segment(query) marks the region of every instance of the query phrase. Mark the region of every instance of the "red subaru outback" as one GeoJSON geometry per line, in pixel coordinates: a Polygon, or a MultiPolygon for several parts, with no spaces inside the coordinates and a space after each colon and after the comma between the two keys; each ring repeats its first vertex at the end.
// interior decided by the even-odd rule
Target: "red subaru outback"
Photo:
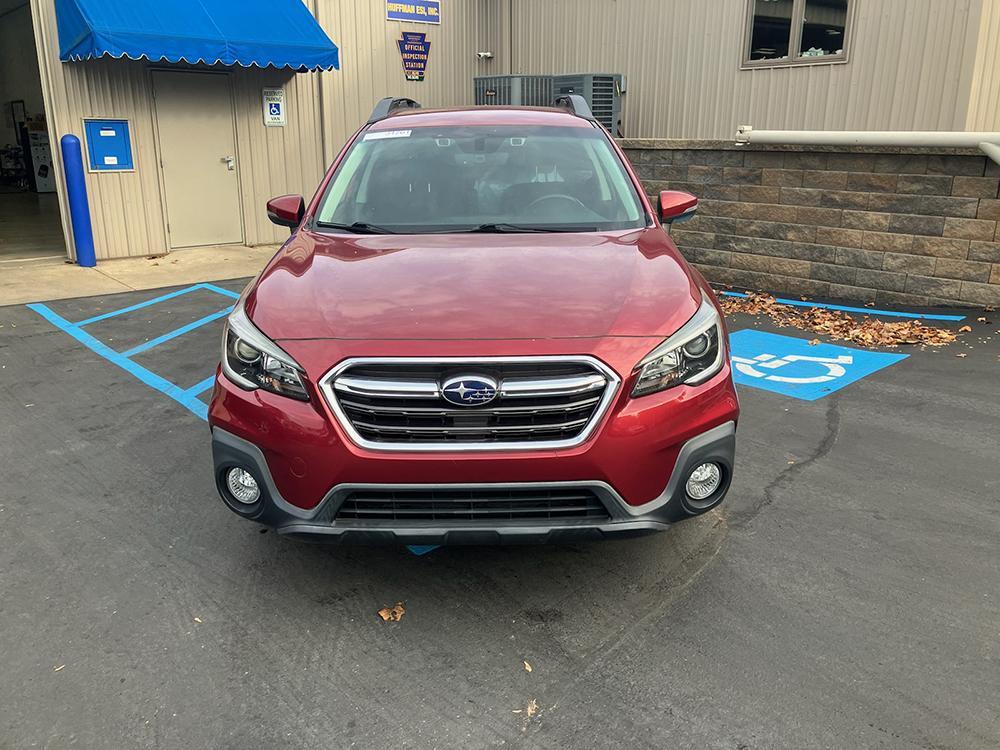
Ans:
{"type": "Polygon", "coordinates": [[[221,364],[209,412],[217,489],[235,513],[293,536],[331,540],[419,544],[560,541],[643,534],[707,511],[721,502],[732,481],[738,404],[732,381],[724,320],[708,284],[679,255],[664,226],[693,214],[698,201],[687,193],[663,192],[654,210],[625,157],[580,97],[563,97],[554,109],[486,108],[430,111],[409,100],[383,100],[339,155],[308,207],[299,195],[276,198],[267,205],[271,221],[292,228],[292,236],[242,296],[226,326],[221,364]]]}

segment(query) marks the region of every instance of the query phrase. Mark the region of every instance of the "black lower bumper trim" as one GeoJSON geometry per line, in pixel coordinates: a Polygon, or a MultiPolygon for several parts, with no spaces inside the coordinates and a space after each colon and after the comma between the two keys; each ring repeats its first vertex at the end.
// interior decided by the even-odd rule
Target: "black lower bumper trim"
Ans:
{"type": "MultiPolygon", "coordinates": [[[[543,483],[538,487],[584,487],[595,494],[608,510],[608,516],[590,519],[521,521],[457,522],[337,521],[337,510],[352,492],[386,485],[337,485],[313,510],[305,510],[286,501],[275,486],[262,451],[253,444],[219,428],[212,428],[212,443],[217,488],[224,501],[237,514],[272,528],[282,535],[312,541],[335,543],[433,545],[458,544],[489,545],[581,542],[612,538],[636,537],[666,529],[673,523],[710,510],[722,501],[730,485],[735,449],[735,425],[730,422],[691,439],[682,448],[666,487],[659,497],[640,507],[628,506],[610,486],[601,482],[543,483]],[[701,503],[693,504],[684,491],[684,484],[690,472],[703,461],[715,461],[723,468],[723,482],[715,494],[701,503]],[[261,489],[260,501],[251,506],[241,504],[229,494],[225,480],[226,471],[239,466],[254,475],[261,489]]],[[[441,489],[476,489],[476,485],[449,485],[443,482],[441,489]]],[[[400,489],[419,489],[421,485],[394,485],[400,489]]],[[[493,489],[501,485],[479,485],[480,490],[493,489]]],[[[515,482],[504,487],[525,487],[515,482]]]]}
{"type": "Polygon", "coordinates": [[[669,524],[649,521],[613,523],[598,527],[585,526],[573,527],[513,527],[429,529],[383,528],[360,528],[325,526],[291,523],[276,530],[282,535],[311,542],[372,545],[515,545],[588,542],[612,538],[624,538],[642,536],[667,529],[669,524]]]}

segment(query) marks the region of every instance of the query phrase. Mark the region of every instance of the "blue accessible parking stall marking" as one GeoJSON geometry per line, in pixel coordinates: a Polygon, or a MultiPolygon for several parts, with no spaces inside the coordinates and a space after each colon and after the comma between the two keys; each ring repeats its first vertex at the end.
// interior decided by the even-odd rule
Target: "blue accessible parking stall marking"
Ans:
{"type": "Polygon", "coordinates": [[[132,357],[224,317],[232,310],[232,304],[174,330],[122,352],[117,351],[83,329],[87,326],[168,301],[199,290],[210,291],[231,301],[240,297],[238,293],[210,283],[200,283],[192,286],[170,292],[139,303],[96,315],[74,323],[57,314],[46,305],[39,303],[26,305],[57,328],[71,336],[95,353],[129,373],[148,386],[171,398],[199,418],[207,421],[207,405],[198,397],[211,387],[215,376],[211,374],[190,388],[184,388],[135,362],[132,357]]]}
{"type": "Polygon", "coordinates": [[[730,336],[734,379],[737,383],[808,401],[817,400],[906,358],[910,355],[875,352],[827,344],[810,345],[809,340],[746,329],[735,332],[730,336]]]}

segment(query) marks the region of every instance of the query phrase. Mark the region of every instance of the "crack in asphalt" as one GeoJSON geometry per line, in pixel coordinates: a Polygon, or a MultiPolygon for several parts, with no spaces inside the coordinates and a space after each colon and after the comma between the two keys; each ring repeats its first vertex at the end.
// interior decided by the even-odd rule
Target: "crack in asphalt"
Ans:
{"type": "Polygon", "coordinates": [[[827,401],[825,434],[814,450],[805,460],[788,465],[763,489],[761,500],[745,513],[733,514],[729,516],[734,522],[733,526],[742,527],[748,526],[767,508],[773,504],[779,491],[790,485],[806,468],[829,455],[836,443],[840,433],[841,423],[840,403],[838,396],[831,396],[827,401]]]}
{"type": "MultiPolygon", "coordinates": [[[[684,554],[670,570],[652,586],[664,594],[656,605],[640,616],[616,628],[596,645],[580,650],[567,649],[559,639],[550,634],[546,637],[560,650],[565,669],[553,672],[556,676],[542,683],[544,689],[535,692],[546,693],[555,699],[550,711],[578,691],[578,686],[593,679],[590,671],[604,661],[611,660],[627,640],[648,627],[673,607],[690,589],[718,557],[728,536],[728,524],[725,514],[716,512],[710,529],[694,548],[684,554]],[[574,672],[575,676],[567,680],[565,676],[574,672]]],[[[511,746],[521,746],[526,742],[534,742],[544,725],[543,719],[528,727],[521,743],[515,740],[511,746]]],[[[666,716],[674,716],[673,706],[664,706],[660,708],[666,716]]]]}

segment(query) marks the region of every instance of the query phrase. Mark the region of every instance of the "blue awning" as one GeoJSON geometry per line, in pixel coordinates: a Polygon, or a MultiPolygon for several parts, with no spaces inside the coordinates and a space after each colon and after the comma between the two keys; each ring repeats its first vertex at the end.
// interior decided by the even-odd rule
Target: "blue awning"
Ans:
{"type": "Polygon", "coordinates": [[[339,69],[339,51],[301,0],[56,0],[61,61],[112,57],[160,61],[285,68],[297,70],[339,69]]]}

